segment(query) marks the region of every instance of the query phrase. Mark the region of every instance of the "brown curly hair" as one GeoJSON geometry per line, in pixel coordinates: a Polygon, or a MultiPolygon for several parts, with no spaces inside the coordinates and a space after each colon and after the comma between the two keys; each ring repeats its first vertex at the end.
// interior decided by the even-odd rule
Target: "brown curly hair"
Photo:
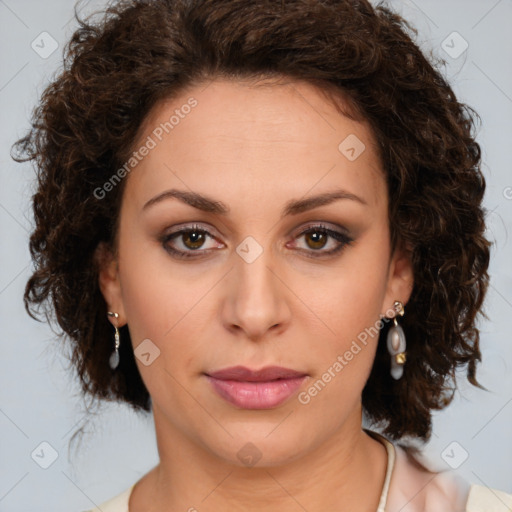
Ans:
{"type": "MultiPolygon", "coordinates": [[[[389,358],[385,345],[386,325],[382,330],[373,369],[362,395],[364,413],[394,440],[408,435],[426,440],[431,434],[431,411],[448,405],[454,393],[456,369],[466,366],[468,379],[476,386],[475,367],[480,358],[479,334],[475,324],[488,284],[489,243],[484,236],[484,211],[481,204],[486,184],[480,169],[481,150],[472,133],[479,114],[459,101],[438,68],[444,61],[427,58],[414,42],[415,31],[404,19],[383,5],[373,7],[367,0],[121,0],[109,6],[100,18],[78,19],[79,25],[65,49],[63,68],[44,92],[34,113],[30,132],[14,145],[16,161],[34,160],[39,185],[32,201],[36,227],[30,238],[30,251],[36,267],[26,286],[24,300],[27,311],[34,319],[43,305],[47,321],[51,311],[72,344],[72,363],[76,368],[85,397],[125,401],[138,410],[151,411],[151,399],[138,371],[129,341],[121,345],[120,365],[114,373],[107,364],[112,348],[112,328],[107,319],[106,304],[99,288],[95,249],[104,241],[115,251],[119,206],[126,180],[112,190],[107,201],[93,194],[125,163],[144,119],[160,99],[171,98],[187,87],[218,77],[236,78],[279,77],[309,82],[350,102],[352,115],[369,122],[377,141],[389,191],[389,218],[393,248],[400,244],[410,249],[414,274],[414,287],[403,322],[409,355],[402,380],[394,381],[389,374],[389,358]]],[[[129,340],[129,331],[123,326],[122,338],[129,340]]]]}

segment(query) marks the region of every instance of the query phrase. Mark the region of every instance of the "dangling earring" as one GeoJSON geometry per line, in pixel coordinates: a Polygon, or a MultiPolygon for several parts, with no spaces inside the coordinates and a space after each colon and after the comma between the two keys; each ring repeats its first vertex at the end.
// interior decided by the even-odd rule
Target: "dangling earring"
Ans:
{"type": "Polygon", "coordinates": [[[118,313],[108,312],[108,315],[116,319],[116,325],[114,325],[115,331],[115,349],[112,353],[109,359],[109,364],[112,370],[115,370],[119,364],[120,359],[119,352],[120,340],[119,331],[117,325],[117,320],[119,316],[118,313]]]}
{"type": "Polygon", "coordinates": [[[391,357],[391,376],[396,380],[400,379],[403,374],[403,367],[406,361],[406,341],[404,332],[402,328],[398,323],[397,316],[404,316],[404,308],[403,303],[399,301],[394,301],[394,308],[396,313],[393,319],[394,325],[389,330],[387,337],[387,347],[391,357]]]}

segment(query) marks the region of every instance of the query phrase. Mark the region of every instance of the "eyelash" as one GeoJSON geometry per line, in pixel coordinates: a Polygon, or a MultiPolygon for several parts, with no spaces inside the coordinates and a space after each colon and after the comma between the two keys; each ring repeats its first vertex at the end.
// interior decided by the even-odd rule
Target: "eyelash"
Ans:
{"type": "MultiPolygon", "coordinates": [[[[321,249],[316,250],[298,249],[302,252],[310,253],[306,257],[315,258],[319,258],[331,256],[337,254],[346,246],[351,244],[354,240],[346,234],[329,228],[321,223],[309,226],[296,235],[295,240],[306,234],[317,233],[327,234],[328,238],[326,244],[328,243],[330,238],[339,242],[339,246],[326,252],[321,249]]],[[[200,250],[202,249],[184,251],[178,250],[170,246],[169,242],[187,233],[195,232],[201,234],[205,234],[214,239],[215,237],[207,230],[197,225],[192,225],[160,237],[160,242],[165,250],[174,257],[180,259],[197,258],[216,249],[200,250]]]]}

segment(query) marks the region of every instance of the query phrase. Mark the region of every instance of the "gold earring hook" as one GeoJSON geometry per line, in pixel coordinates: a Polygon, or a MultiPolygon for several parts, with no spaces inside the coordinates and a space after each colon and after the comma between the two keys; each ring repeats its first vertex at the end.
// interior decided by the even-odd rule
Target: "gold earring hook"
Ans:
{"type": "Polygon", "coordinates": [[[117,321],[119,317],[119,314],[118,313],[109,311],[107,314],[108,314],[108,316],[113,317],[116,319],[116,323],[117,325],[117,321]]]}
{"type": "Polygon", "coordinates": [[[398,324],[397,320],[397,316],[404,316],[405,311],[404,310],[404,306],[402,302],[398,300],[394,302],[395,316],[393,319],[394,325],[397,326],[398,324]]]}

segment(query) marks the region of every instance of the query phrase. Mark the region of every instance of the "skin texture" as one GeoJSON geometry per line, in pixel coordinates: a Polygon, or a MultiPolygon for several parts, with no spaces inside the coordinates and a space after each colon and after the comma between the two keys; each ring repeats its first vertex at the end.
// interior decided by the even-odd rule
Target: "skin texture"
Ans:
{"type": "MultiPolygon", "coordinates": [[[[390,248],[386,183],[368,125],[347,119],[311,85],[302,82],[249,84],[217,78],[207,86],[194,86],[172,100],[158,104],[144,122],[136,148],[192,96],[198,104],[128,175],[120,212],[118,255],[105,263],[100,273],[100,287],[110,310],[119,313],[118,326],[128,325],[134,349],[146,338],[159,348],[161,354],[148,366],[136,361],[152,400],[160,464],[138,482],[130,498],[130,511],[148,510],[257,511],[334,510],[340,507],[354,512],[376,510],[384,478],[387,457],[383,446],[361,430],[361,393],[374,361],[376,336],[305,406],[294,396],[276,408],[264,410],[242,410],[226,402],[214,392],[203,373],[239,364],[254,369],[276,364],[309,374],[299,392],[307,390],[349,349],[359,333],[372,326],[399,300],[406,304],[412,289],[412,270],[405,252],[390,248]],[[177,259],[166,251],[160,239],[173,230],[196,225],[211,232],[193,259],[177,259]],[[228,215],[203,212],[172,197],[143,209],[145,202],[169,189],[200,193],[228,206],[228,215]],[[280,217],[287,202],[340,189],[359,197],[362,201],[346,198],[297,214],[280,217]],[[313,257],[340,245],[331,237],[324,246],[300,231],[319,222],[354,239],[335,255],[313,257]],[[355,134],[367,148],[352,162],[337,147],[350,134],[355,134]],[[250,235],[264,251],[250,264],[235,249],[250,235]],[[262,456],[253,467],[246,467],[236,455],[250,441],[262,456]]],[[[166,244],[191,253],[194,243],[185,235],[166,244]]]]}

